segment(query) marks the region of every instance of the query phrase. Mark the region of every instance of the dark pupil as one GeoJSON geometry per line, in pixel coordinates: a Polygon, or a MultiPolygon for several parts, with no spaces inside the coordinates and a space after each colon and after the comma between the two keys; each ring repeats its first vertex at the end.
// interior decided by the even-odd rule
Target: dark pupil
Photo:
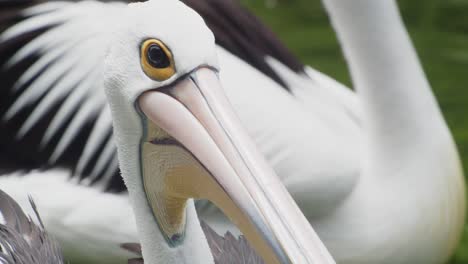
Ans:
{"type": "Polygon", "coordinates": [[[156,44],[153,44],[148,48],[147,53],[147,57],[148,61],[151,65],[152,66],[156,68],[165,68],[169,66],[170,64],[169,59],[164,51],[160,46],[156,44]]]}

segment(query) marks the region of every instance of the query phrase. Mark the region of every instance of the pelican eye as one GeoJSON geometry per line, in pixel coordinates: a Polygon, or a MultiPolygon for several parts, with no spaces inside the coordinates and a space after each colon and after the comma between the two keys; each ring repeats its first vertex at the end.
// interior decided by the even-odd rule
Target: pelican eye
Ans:
{"type": "Polygon", "coordinates": [[[171,65],[168,57],[164,51],[159,45],[155,43],[150,45],[147,50],[146,56],[149,63],[152,66],[156,68],[165,68],[171,65]]]}
{"type": "Polygon", "coordinates": [[[175,68],[172,54],[168,48],[160,40],[154,39],[147,39],[141,46],[141,62],[142,68],[146,75],[155,80],[159,81],[163,81],[168,79],[175,74],[175,68]]]}

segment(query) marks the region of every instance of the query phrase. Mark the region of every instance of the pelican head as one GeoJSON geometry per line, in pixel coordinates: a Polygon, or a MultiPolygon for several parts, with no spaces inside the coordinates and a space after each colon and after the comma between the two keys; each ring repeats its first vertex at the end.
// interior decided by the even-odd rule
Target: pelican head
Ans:
{"type": "Polygon", "coordinates": [[[223,93],[219,79],[214,37],[199,15],[179,1],[169,0],[158,0],[143,3],[131,4],[122,17],[106,58],[105,86],[113,117],[114,129],[122,174],[129,191],[130,199],[135,213],[145,261],[163,263],[207,263],[209,257],[204,254],[209,251],[194,210],[192,198],[211,200],[237,225],[266,263],[310,263],[315,260],[324,263],[331,259],[310,226],[277,178],[260,155],[242,128],[223,93]]]}

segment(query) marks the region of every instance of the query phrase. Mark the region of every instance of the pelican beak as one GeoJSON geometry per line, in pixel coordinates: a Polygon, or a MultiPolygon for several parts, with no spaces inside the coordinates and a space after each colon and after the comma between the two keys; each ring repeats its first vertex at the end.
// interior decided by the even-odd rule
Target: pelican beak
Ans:
{"type": "Polygon", "coordinates": [[[179,240],[183,239],[185,220],[185,211],[187,199],[194,198],[210,200],[220,208],[239,228],[266,263],[335,263],[281,182],[260,154],[240,124],[223,92],[216,72],[210,68],[204,67],[194,71],[170,87],[145,92],[137,100],[144,124],[145,130],[141,146],[141,162],[144,186],[147,197],[159,226],[169,243],[175,246],[179,240]]]}

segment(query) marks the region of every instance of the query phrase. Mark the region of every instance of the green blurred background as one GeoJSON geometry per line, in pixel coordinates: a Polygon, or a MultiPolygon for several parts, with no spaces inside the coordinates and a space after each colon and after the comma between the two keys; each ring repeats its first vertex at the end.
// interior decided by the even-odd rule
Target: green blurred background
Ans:
{"type": "MultiPolygon", "coordinates": [[[[417,49],[423,65],[449,125],[455,137],[465,168],[468,168],[468,37],[468,0],[399,0],[399,4],[406,24],[417,49]]],[[[319,0],[241,0],[246,7],[262,18],[264,22],[272,28],[287,45],[302,61],[350,86],[350,81],[346,66],[333,30],[330,25],[326,14],[319,0]]],[[[465,227],[462,242],[451,262],[457,264],[468,263],[468,228],[465,227]]]]}

